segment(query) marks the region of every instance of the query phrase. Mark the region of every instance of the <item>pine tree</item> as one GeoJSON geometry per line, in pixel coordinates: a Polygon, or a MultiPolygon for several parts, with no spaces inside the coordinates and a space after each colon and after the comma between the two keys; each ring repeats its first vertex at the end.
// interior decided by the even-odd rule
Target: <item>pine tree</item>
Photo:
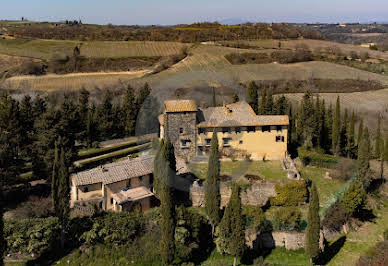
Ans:
{"type": "Polygon", "coordinates": [[[220,167],[217,132],[214,128],[211,143],[211,147],[209,159],[208,164],[208,169],[206,178],[205,195],[205,210],[208,218],[212,227],[212,236],[214,233],[215,226],[219,223],[220,215],[219,208],[220,210],[220,196],[219,183],[220,167]]]}
{"type": "Polygon", "coordinates": [[[161,203],[161,234],[160,249],[162,260],[165,265],[170,265],[174,258],[175,252],[175,242],[174,238],[175,232],[175,207],[173,194],[173,190],[171,186],[175,177],[175,170],[173,169],[175,162],[175,157],[172,161],[171,152],[173,153],[173,149],[171,150],[171,145],[167,139],[160,148],[160,151],[157,157],[158,162],[154,165],[159,168],[154,171],[158,175],[154,177],[158,179],[158,193],[161,203]]]}
{"type": "Polygon", "coordinates": [[[265,110],[265,115],[272,115],[274,110],[272,109],[274,109],[274,105],[273,96],[271,91],[267,91],[266,95],[265,110]]]}
{"type": "Polygon", "coordinates": [[[306,238],[305,249],[310,258],[310,265],[315,260],[316,260],[320,252],[319,244],[320,236],[320,228],[319,205],[319,198],[317,188],[313,182],[311,189],[309,208],[308,215],[308,222],[306,230],[306,238]]]}
{"type": "Polygon", "coordinates": [[[242,214],[241,202],[239,190],[240,190],[238,185],[234,183],[232,190],[231,198],[227,207],[224,215],[217,230],[217,237],[216,242],[218,251],[222,253],[227,253],[234,256],[234,261],[233,265],[235,266],[237,262],[237,257],[241,256],[244,250],[245,244],[245,231],[243,223],[242,214]]]}
{"type": "Polygon", "coordinates": [[[70,198],[69,175],[69,166],[66,162],[66,158],[65,151],[63,147],[61,147],[61,151],[60,155],[58,173],[58,202],[57,215],[61,228],[61,247],[63,251],[65,239],[65,231],[68,224],[70,208],[69,201],[70,203],[70,198]]]}
{"type": "Polygon", "coordinates": [[[353,159],[357,158],[356,157],[356,153],[357,149],[355,141],[355,115],[353,111],[350,120],[350,122],[348,126],[347,133],[347,157],[353,159]]]}
{"type": "Polygon", "coordinates": [[[96,109],[95,105],[93,105],[89,108],[86,123],[86,142],[88,147],[92,147],[93,143],[98,140],[99,135],[97,123],[96,114],[96,109]]]}
{"type": "Polygon", "coordinates": [[[125,98],[123,107],[125,116],[124,121],[124,128],[127,135],[134,135],[135,131],[136,117],[137,110],[136,109],[136,102],[132,87],[128,85],[125,98]]]}
{"type": "Polygon", "coordinates": [[[335,111],[333,118],[332,135],[332,149],[334,154],[336,155],[340,155],[340,130],[341,126],[340,111],[340,100],[338,95],[336,104],[335,111]]]}
{"type": "Polygon", "coordinates": [[[374,157],[377,159],[380,159],[381,157],[382,150],[381,141],[382,141],[381,136],[381,116],[379,113],[378,118],[378,124],[376,132],[375,141],[374,157]]]}
{"type": "Polygon", "coordinates": [[[34,100],[33,103],[33,115],[35,120],[43,115],[47,110],[47,104],[45,100],[43,99],[38,95],[37,95],[34,100]]]}
{"type": "Polygon", "coordinates": [[[247,100],[249,104],[257,115],[258,113],[258,88],[255,82],[253,81],[251,81],[248,86],[247,91],[247,100]]]}

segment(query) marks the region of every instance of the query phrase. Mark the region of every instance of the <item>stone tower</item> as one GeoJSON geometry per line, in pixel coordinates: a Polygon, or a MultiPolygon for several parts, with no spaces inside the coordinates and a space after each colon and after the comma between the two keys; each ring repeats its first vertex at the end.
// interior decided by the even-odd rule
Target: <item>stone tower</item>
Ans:
{"type": "Polygon", "coordinates": [[[178,157],[188,161],[196,154],[196,148],[197,114],[198,108],[194,100],[170,100],[164,102],[164,113],[159,118],[159,122],[161,126],[160,134],[162,139],[168,137],[174,146],[175,154],[178,157]]]}

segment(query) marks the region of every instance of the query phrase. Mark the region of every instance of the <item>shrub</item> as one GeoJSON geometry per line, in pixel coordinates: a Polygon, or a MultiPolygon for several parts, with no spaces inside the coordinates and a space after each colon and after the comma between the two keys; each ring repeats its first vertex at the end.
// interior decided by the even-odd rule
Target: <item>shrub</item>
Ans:
{"type": "Polygon", "coordinates": [[[348,220],[349,216],[348,212],[347,212],[344,204],[343,201],[336,201],[326,212],[322,220],[322,225],[330,230],[341,232],[342,227],[348,220]]]}
{"type": "Polygon", "coordinates": [[[128,212],[123,212],[119,213],[108,213],[94,219],[93,224],[91,230],[82,234],[81,239],[85,241],[85,244],[89,245],[93,245],[98,243],[107,244],[118,244],[116,245],[124,244],[133,239],[141,233],[144,225],[144,220],[140,213],[136,212],[126,213],[128,212]]]}
{"type": "Polygon", "coordinates": [[[384,238],[384,240],[388,241],[388,229],[386,229],[383,234],[384,238]]]}
{"type": "Polygon", "coordinates": [[[276,210],[273,221],[273,225],[275,230],[282,231],[291,231],[300,230],[302,221],[301,218],[301,213],[299,209],[295,207],[282,207],[277,210],[276,210]]]}
{"type": "Polygon", "coordinates": [[[348,159],[341,159],[335,166],[333,170],[330,170],[330,176],[336,179],[338,179],[344,181],[348,181],[354,174],[357,170],[357,165],[355,162],[355,161],[348,159]]]}
{"type": "Polygon", "coordinates": [[[35,255],[39,255],[52,249],[58,242],[60,230],[57,218],[35,218],[37,219],[5,220],[4,231],[5,238],[8,244],[8,253],[16,253],[29,254],[34,253],[35,255]]]}
{"type": "Polygon", "coordinates": [[[345,193],[343,199],[344,205],[347,212],[351,215],[357,214],[358,213],[362,211],[365,207],[366,200],[367,196],[365,191],[362,187],[362,185],[358,182],[356,182],[351,184],[345,193]]]}
{"type": "Polygon", "coordinates": [[[28,198],[28,201],[24,202],[14,210],[12,212],[12,218],[16,219],[39,218],[44,218],[49,217],[52,213],[53,215],[52,201],[51,197],[43,198],[41,198],[36,196],[32,196],[28,198]]]}
{"type": "Polygon", "coordinates": [[[311,165],[324,168],[331,168],[335,164],[338,162],[337,158],[334,156],[326,154],[318,153],[311,151],[304,147],[300,147],[299,149],[298,147],[298,154],[300,159],[305,166],[307,165],[311,165]]]}
{"type": "Polygon", "coordinates": [[[275,185],[275,190],[277,194],[276,196],[270,199],[271,205],[278,206],[297,206],[302,204],[306,202],[308,197],[308,192],[306,186],[306,182],[304,181],[293,181],[295,182],[290,182],[283,185],[278,185],[280,184],[275,185]]]}

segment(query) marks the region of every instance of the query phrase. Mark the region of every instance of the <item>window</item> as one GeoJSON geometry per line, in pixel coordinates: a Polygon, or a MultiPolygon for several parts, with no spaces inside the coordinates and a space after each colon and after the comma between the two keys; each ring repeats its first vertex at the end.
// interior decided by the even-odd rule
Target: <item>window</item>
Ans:
{"type": "Polygon", "coordinates": [[[282,126],[276,126],[276,130],[279,132],[283,131],[282,130],[282,126]]]}
{"type": "Polygon", "coordinates": [[[189,140],[181,140],[181,148],[188,148],[190,145],[191,141],[189,140]]]}
{"type": "Polygon", "coordinates": [[[240,140],[239,143],[240,145],[243,144],[243,140],[240,140]]]}
{"type": "Polygon", "coordinates": [[[250,126],[248,128],[247,126],[247,131],[250,132],[255,132],[256,131],[255,128],[256,127],[250,126]]]}
{"type": "Polygon", "coordinates": [[[223,129],[222,127],[222,131],[225,135],[225,133],[229,133],[230,131],[230,129],[226,127],[224,127],[223,129]]]}
{"type": "Polygon", "coordinates": [[[114,202],[114,199],[112,198],[111,197],[110,202],[113,206],[114,202]]]}
{"type": "Polygon", "coordinates": [[[205,139],[206,146],[210,146],[211,142],[211,139],[205,139]]]}
{"type": "Polygon", "coordinates": [[[235,130],[236,133],[241,133],[241,127],[236,127],[235,130]]]}
{"type": "Polygon", "coordinates": [[[223,146],[225,147],[230,146],[230,140],[232,139],[228,138],[223,138],[223,146]]]}
{"type": "Polygon", "coordinates": [[[285,140],[284,136],[282,136],[282,142],[286,141],[285,140]]]}
{"type": "Polygon", "coordinates": [[[179,131],[180,134],[184,133],[183,132],[183,128],[180,128],[179,131]]]}
{"type": "Polygon", "coordinates": [[[206,131],[202,128],[199,128],[198,131],[199,134],[204,134],[205,132],[206,131]]]}
{"type": "Polygon", "coordinates": [[[89,190],[87,189],[89,188],[85,186],[84,188],[83,186],[83,190],[82,188],[83,193],[87,193],[89,190]]]}
{"type": "Polygon", "coordinates": [[[262,128],[262,132],[271,132],[270,126],[263,126],[262,128]]]}
{"type": "Polygon", "coordinates": [[[284,136],[276,136],[276,142],[284,142],[284,136]]]}

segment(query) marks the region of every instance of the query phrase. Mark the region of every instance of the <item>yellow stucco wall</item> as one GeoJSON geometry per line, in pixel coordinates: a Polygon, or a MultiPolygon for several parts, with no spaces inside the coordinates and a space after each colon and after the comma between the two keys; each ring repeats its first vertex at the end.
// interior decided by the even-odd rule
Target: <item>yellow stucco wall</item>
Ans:
{"type": "MultiPolygon", "coordinates": [[[[264,158],[268,160],[278,160],[283,158],[286,156],[287,148],[287,127],[283,125],[280,131],[277,130],[276,126],[271,126],[271,132],[262,132],[262,127],[256,127],[254,132],[248,132],[246,127],[241,127],[241,133],[236,133],[235,129],[230,127],[230,132],[224,134],[221,127],[217,131],[220,151],[223,147],[223,138],[230,138],[229,144],[233,149],[245,151],[250,154],[252,160],[261,160],[264,158]],[[284,137],[284,142],[276,142],[276,136],[284,137]]],[[[197,146],[206,146],[206,139],[211,139],[213,134],[212,129],[208,129],[205,133],[197,134],[197,146]]]]}

